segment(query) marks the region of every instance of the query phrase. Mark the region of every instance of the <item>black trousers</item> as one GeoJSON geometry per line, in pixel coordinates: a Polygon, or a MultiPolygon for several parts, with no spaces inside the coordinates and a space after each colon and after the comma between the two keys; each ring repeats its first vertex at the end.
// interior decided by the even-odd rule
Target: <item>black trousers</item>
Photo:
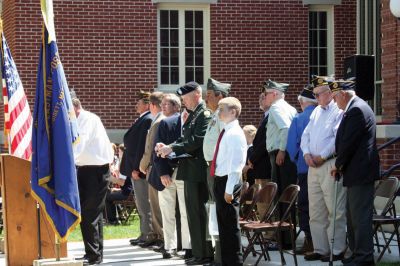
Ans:
{"type": "Polygon", "coordinates": [[[373,223],[372,225],[373,216],[374,183],[348,187],[347,188],[347,200],[346,204],[347,224],[347,229],[349,241],[349,247],[352,252],[354,257],[353,262],[357,264],[365,262],[372,262],[374,259],[373,252],[374,254],[373,235],[373,223]]]}
{"type": "MultiPolygon", "coordinates": [[[[284,163],[283,165],[279,166],[276,163],[276,157],[278,150],[269,153],[270,160],[271,166],[271,177],[272,181],[277,183],[278,187],[278,197],[280,197],[283,192],[289,185],[297,183],[297,170],[295,164],[292,163],[289,156],[287,152],[286,153],[284,163]]],[[[290,233],[287,231],[283,232],[283,237],[282,242],[285,248],[291,248],[291,242],[290,233]]],[[[279,208],[280,218],[282,217],[286,210],[288,206],[280,205],[279,208]]],[[[291,214],[292,220],[296,225],[296,217],[295,208],[293,208],[291,214]]]]}
{"type": "Polygon", "coordinates": [[[80,225],[85,248],[85,253],[89,260],[94,260],[103,256],[103,212],[105,208],[105,201],[109,183],[108,179],[109,175],[109,164],[101,166],[86,166],[78,167],[77,172],[81,209],[81,217],[82,219],[80,225]]]}
{"type": "Polygon", "coordinates": [[[208,188],[206,182],[196,182],[184,181],[184,190],[186,205],[188,223],[190,236],[191,238],[192,252],[194,257],[199,258],[213,257],[212,245],[211,241],[207,241],[207,232],[206,227],[208,223],[207,213],[205,204],[208,200],[208,188]]]}
{"type": "Polygon", "coordinates": [[[308,189],[307,178],[308,174],[307,173],[303,173],[303,174],[298,173],[298,185],[300,186],[300,190],[298,196],[298,200],[297,205],[298,209],[299,225],[300,229],[304,232],[305,235],[308,239],[312,239],[311,234],[309,220],[309,210],[308,189]]]}
{"type": "Polygon", "coordinates": [[[116,191],[112,191],[108,190],[107,192],[106,201],[106,208],[107,218],[108,222],[116,222],[117,220],[117,207],[114,203],[114,201],[118,201],[125,200],[129,197],[129,195],[125,195],[121,190],[116,191]]]}
{"type": "Polygon", "coordinates": [[[223,177],[215,177],[214,186],[214,191],[216,206],[218,225],[220,245],[221,247],[221,255],[222,265],[230,266],[243,265],[243,256],[241,246],[241,238],[239,222],[239,199],[241,188],[241,184],[235,185],[233,193],[233,200],[230,204],[226,203],[224,197],[227,180],[227,176],[223,177]]]}

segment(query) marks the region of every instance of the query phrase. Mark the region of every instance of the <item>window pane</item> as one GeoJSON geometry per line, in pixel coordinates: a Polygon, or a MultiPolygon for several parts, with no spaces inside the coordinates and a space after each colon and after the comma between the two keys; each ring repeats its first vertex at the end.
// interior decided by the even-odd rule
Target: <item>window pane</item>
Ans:
{"type": "Polygon", "coordinates": [[[319,47],[327,47],[327,30],[322,30],[320,31],[319,42],[319,47]]]}
{"type": "Polygon", "coordinates": [[[194,49],[192,48],[189,48],[185,49],[185,62],[186,66],[193,66],[194,64],[194,55],[193,53],[194,49]]]}
{"type": "Polygon", "coordinates": [[[327,29],[327,13],[325,12],[318,12],[319,14],[319,29],[327,29]]]}
{"type": "Polygon", "coordinates": [[[170,84],[179,84],[179,68],[177,67],[171,67],[171,80],[170,84]]]}
{"type": "Polygon", "coordinates": [[[162,48],[160,53],[161,59],[161,65],[168,66],[169,64],[169,49],[167,48],[162,48]]]}
{"type": "Polygon", "coordinates": [[[193,30],[185,30],[185,46],[188,47],[192,47],[194,46],[193,33],[194,35],[193,30]]]}
{"type": "Polygon", "coordinates": [[[327,67],[320,67],[319,71],[319,75],[326,76],[328,75],[327,71],[327,67]]]}
{"type": "Polygon", "coordinates": [[[318,49],[310,49],[309,60],[310,58],[309,63],[310,65],[317,66],[318,64],[318,49]]]}
{"type": "Polygon", "coordinates": [[[179,31],[174,29],[175,30],[170,30],[170,46],[173,47],[178,47],[179,45],[179,31]]]}
{"type": "Polygon", "coordinates": [[[323,48],[325,49],[320,49],[319,52],[320,52],[319,57],[319,65],[324,66],[328,65],[327,64],[327,49],[323,48]]]}
{"type": "Polygon", "coordinates": [[[160,27],[163,28],[168,28],[169,26],[169,11],[165,10],[161,10],[160,13],[160,27]]]}
{"type": "Polygon", "coordinates": [[[161,67],[161,84],[169,84],[169,68],[167,67],[161,67]]]}
{"type": "Polygon", "coordinates": [[[204,83],[204,79],[203,68],[201,67],[202,68],[197,67],[195,70],[195,81],[200,84],[203,84],[204,83]]]}
{"type": "Polygon", "coordinates": [[[309,46],[312,47],[317,47],[318,43],[318,39],[317,37],[318,31],[316,30],[310,30],[309,33],[309,46]]]}
{"type": "Polygon", "coordinates": [[[201,11],[196,11],[195,14],[195,28],[203,28],[203,12],[201,11]]]}
{"type": "Polygon", "coordinates": [[[163,46],[168,46],[169,42],[169,30],[167,29],[161,29],[160,32],[160,45],[163,46]]]}
{"type": "Polygon", "coordinates": [[[203,30],[196,30],[195,33],[195,46],[198,47],[203,47],[203,30]]]}
{"type": "Polygon", "coordinates": [[[179,64],[179,49],[177,48],[172,48],[170,49],[171,57],[171,63],[170,61],[171,66],[178,66],[179,64]]]}
{"type": "Polygon", "coordinates": [[[185,11],[185,28],[193,28],[194,24],[193,26],[193,11],[185,11]]]}
{"type": "Polygon", "coordinates": [[[319,70],[318,72],[318,67],[311,67],[310,70],[310,77],[312,77],[314,75],[318,75],[319,73],[318,74],[319,70]]]}
{"type": "Polygon", "coordinates": [[[194,68],[192,67],[186,67],[186,80],[185,82],[195,81],[194,80],[194,68]]]}
{"type": "Polygon", "coordinates": [[[382,99],[381,88],[381,84],[375,84],[375,92],[376,106],[375,111],[376,115],[382,115],[382,99]]]}
{"type": "Polygon", "coordinates": [[[170,28],[178,28],[178,11],[170,11],[170,28]]]}
{"type": "Polygon", "coordinates": [[[309,28],[312,29],[316,29],[317,27],[317,16],[318,16],[317,12],[310,12],[309,15],[309,28]]]}
{"type": "Polygon", "coordinates": [[[204,57],[203,53],[203,49],[195,49],[195,65],[198,66],[203,66],[203,57],[204,57]]]}

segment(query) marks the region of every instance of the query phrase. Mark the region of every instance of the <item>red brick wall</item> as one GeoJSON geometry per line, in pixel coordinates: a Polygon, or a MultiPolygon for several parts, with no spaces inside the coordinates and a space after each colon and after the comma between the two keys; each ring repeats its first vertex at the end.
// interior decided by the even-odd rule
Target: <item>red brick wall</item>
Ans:
{"type": "Polygon", "coordinates": [[[382,117],[384,122],[392,122],[396,120],[396,118],[400,116],[399,111],[399,100],[400,92],[398,88],[400,80],[399,71],[400,39],[400,32],[399,21],[391,13],[389,7],[389,0],[383,0],[382,3],[381,17],[382,15],[382,27],[381,25],[382,35],[381,43],[382,49],[382,77],[383,81],[382,88],[382,101],[383,113],[382,117]]]}
{"type": "MultiPolygon", "coordinates": [[[[56,0],[54,4],[57,40],[62,61],[70,88],[74,88],[81,99],[85,108],[99,114],[107,128],[127,128],[136,116],[134,106],[137,92],[141,89],[150,89],[156,87],[157,81],[157,6],[152,4],[150,0],[119,0],[115,1],[97,0],[82,1],[56,0]]],[[[258,109],[258,101],[259,87],[265,79],[271,79],[292,84],[286,98],[298,108],[296,97],[308,78],[308,7],[303,5],[301,0],[221,0],[211,6],[211,75],[218,80],[233,83],[233,95],[242,100],[244,108],[242,123],[258,124],[261,113],[258,109]]],[[[6,34],[11,46],[16,63],[32,107],[36,82],[37,60],[40,46],[41,26],[40,2],[36,0],[4,0],[6,34]]],[[[342,5],[335,7],[335,52],[336,72],[341,74],[342,58],[356,52],[356,9],[354,0],[343,0],[342,5]]]]}

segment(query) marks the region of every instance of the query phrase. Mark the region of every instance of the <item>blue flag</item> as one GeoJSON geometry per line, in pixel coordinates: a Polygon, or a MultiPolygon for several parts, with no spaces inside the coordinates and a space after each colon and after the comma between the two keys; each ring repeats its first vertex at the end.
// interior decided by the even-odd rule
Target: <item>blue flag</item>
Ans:
{"type": "Polygon", "coordinates": [[[76,119],[68,87],[55,40],[48,42],[47,30],[45,30],[40,54],[37,79],[37,84],[33,117],[32,148],[33,152],[32,157],[31,182],[32,188],[32,194],[45,212],[47,218],[56,234],[62,243],[66,241],[69,233],[80,223],[80,204],[72,144],[78,140],[76,119]]]}

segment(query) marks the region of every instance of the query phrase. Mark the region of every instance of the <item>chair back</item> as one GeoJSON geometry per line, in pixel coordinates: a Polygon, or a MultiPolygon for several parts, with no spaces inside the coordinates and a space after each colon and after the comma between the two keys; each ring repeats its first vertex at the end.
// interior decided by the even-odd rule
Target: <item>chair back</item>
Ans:
{"type": "Polygon", "coordinates": [[[297,199],[298,194],[300,190],[300,186],[292,184],[287,187],[286,187],[279,198],[278,202],[275,204],[273,209],[268,216],[267,218],[266,216],[266,221],[271,221],[271,218],[278,217],[279,217],[279,205],[282,204],[286,204],[287,206],[286,210],[285,210],[283,215],[281,216],[280,223],[287,221],[291,223],[292,223],[291,219],[290,214],[291,209],[295,206],[295,202],[297,199]]]}
{"type": "Polygon", "coordinates": [[[240,200],[240,216],[245,220],[252,220],[256,219],[254,208],[256,201],[257,196],[260,189],[260,185],[258,184],[253,184],[253,185],[249,187],[240,200]]]}
{"type": "Polygon", "coordinates": [[[241,203],[242,201],[243,196],[244,196],[249,188],[249,184],[247,181],[243,183],[242,186],[240,194],[239,202],[241,203]]]}
{"type": "Polygon", "coordinates": [[[380,181],[375,191],[375,196],[374,203],[375,211],[376,209],[380,210],[378,214],[382,215],[386,215],[392,207],[394,201],[396,197],[396,194],[399,189],[400,183],[397,177],[390,177],[388,178],[380,181]]]}
{"type": "Polygon", "coordinates": [[[264,221],[272,210],[273,202],[277,193],[278,189],[278,187],[276,183],[273,182],[269,182],[263,186],[258,192],[257,196],[255,200],[255,204],[260,203],[262,203],[266,204],[266,209],[265,213],[259,213],[260,221],[264,221]]]}

